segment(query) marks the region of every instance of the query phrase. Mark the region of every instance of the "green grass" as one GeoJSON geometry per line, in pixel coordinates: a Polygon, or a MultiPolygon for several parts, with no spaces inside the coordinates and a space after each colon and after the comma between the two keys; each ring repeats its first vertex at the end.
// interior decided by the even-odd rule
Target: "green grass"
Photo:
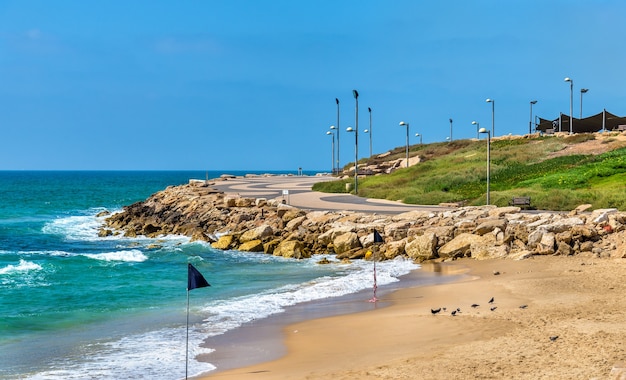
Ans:
{"type": "MultiPolygon", "coordinates": [[[[564,137],[542,137],[531,139],[491,140],[491,155],[490,197],[492,205],[505,206],[513,196],[530,196],[534,207],[539,209],[570,210],[583,203],[590,203],[595,208],[615,207],[626,211],[626,148],[620,148],[598,155],[572,155],[552,156],[569,146],[595,138],[593,134],[580,134],[564,137]]],[[[402,201],[411,204],[437,204],[445,202],[462,202],[472,205],[484,204],[486,200],[487,145],[484,140],[460,140],[449,143],[440,143],[414,146],[410,148],[411,155],[419,155],[424,161],[409,168],[400,169],[391,174],[367,177],[359,180],[359,196],[402,201]]],[[[317,183],[313,190],[329,192],[346,192],[346,184],[353,180],[317,183]]],[[[402,158],[404,152],[398,149],[384,159],[402,158]]]]}

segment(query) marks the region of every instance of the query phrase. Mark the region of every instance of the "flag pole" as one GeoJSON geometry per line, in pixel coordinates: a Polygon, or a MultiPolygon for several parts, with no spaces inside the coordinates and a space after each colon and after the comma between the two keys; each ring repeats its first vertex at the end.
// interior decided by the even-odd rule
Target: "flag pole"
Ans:
{"type": "Polygon", "coordinates": [[[189,378],[188,377],[188,360],[189,330],[189,289],[187,289],[187,301],[186,322],[186,352],[185,373],[185,379],[189,378]]]}
{"type": "Polygon", "coordinates": [[[382,237],[375,228],[373,234],[373,247],[374,251],[372,257],[373,257],[374,265],[373,278],[374,276],[373,293],[373,298],[368,301],[374,303],[378,301],[376,294],[377,288],[376,265],[378,249],[378,244],[380,243],[384,243],[384,239],[382,237]]]}
{"type": "Polygon", "coordinates": [[[376,296],[377,286],[376,267],[376,246],[374,246],[374,251],[373,258],[374,264],[373,275],[374,279],[373,290],[373,298],[370,299],[369,302],[374,303],[378,301],[377,297],[376,296]]]}
{"type": "Polygon", "coordinates": [[[186,352],[185,375],[185,379],[189,378],[188,377],[188,357],[189,335],[189,291],[198,288],[206,287],[210,286],[210,285],[199,271],[190,263],[188,263],[187,290],[187,299],[186,322],[186,352]]]}

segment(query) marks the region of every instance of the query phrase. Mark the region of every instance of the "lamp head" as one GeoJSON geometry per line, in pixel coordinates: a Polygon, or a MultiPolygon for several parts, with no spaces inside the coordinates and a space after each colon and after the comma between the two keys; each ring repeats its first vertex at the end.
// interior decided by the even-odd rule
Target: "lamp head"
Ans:
{"type": "Polygon", "coordinates": [[[336,100],[336,104],[339,105],[339,99],[338,98],[334,99],[336,100]]]}
{"type": "Polygon", "coordinates": [[[338,128],[333,125],[332,126],[331,124],[330,129],[336,129],[338,128]]]}
{"type": "Polygon", "coordinates": [[[370,112],[371,114],[372,109],[371,111],[371,107],[368,107],[368,112],[370,112]]]}
{"type": "Polygon", "coordinates": [[[353,90],[353,95],[355,99],[358,99],[359,94],[357,90],[353,90]]]}
{"type": "Polygon", "coordinates": [[[327,135],[331,135],[334,134],[330,131],[327,131],[326,133],[327,135]]]}
{"type": "Polygon", "coordinates": [[[533,104],[533,105],[537,103],[537,100],[533,100],[529,102],[531,103],[529,104],[533,104]]]}
{"type": "Polygon", "coordinates": [[[453,119],[451,117],[449,120],[450,123],[453,123],[453,119]]]}
{"type": "Polygon", "coordinates": [[[370,130],[366,129],[365,128],[364,133],[369,133],[369,131],[370,130]]]}
{"type": "Polygon", "coordinates": [[[421,135],[418,133],[416,133],[415,136],[418,137],[421,135]]]}
{"type": "Polygon", "coordinates": [[[402,120],[399,124],[400,126],[404,126],[407,125],[408,127],[408,123],[406,123],[403,121],[402,120]]]}
{"type": "Polygon", "coordinates": [[[494,101],[494,99],[488,98],[486,100],[487,103],[493,103],[494,101]]]}
{"type": "Polygon", "coordinates": [[[479,133],[489,133],[489,131],[485,128],[484,127],[479,129],[479,133]]]}
{"type": "Polygon", "coordinates": [[[471,121],[473,122],[470,124],[474,125],[478,125],[479,123],[475,121],[471,121]]]}
{"type": "Polygon", "coordinates": [[[564,78],[564,81],[567,82],[572,82],[573,84],[573,80],[569,77],[564,78]]]}
{"type": "Polygon", "coordinates": [[[588,92],[589,89],[583,88],[579,91],[581,91],[581,93],[585,93],[588,92]]]}
{"type": "Polygon", "coordinates": [[[348,132],[354,132],[355,130],[351,127],[349,127],[345,130],[348,132]]]}

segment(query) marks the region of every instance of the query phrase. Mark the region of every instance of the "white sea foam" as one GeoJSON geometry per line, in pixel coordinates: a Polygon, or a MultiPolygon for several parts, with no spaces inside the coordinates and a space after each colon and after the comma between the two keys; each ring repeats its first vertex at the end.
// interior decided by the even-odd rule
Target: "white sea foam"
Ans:
{"type": "MultiPolygon", "coordinates": [[[[207,336],[214,336],[239,327],[245,323],[264,318],[282,312],[285,308],[299,303],[344,295],[372,287],[373,283],[372,263],[363,261],[345,265],[337,265],[327,268],[336,268],[338,276],[323,276],[301,284],[287,285],[258,294],[220,301],[212,301],[204,306],[195,308],[194,314],[206,315],[202,322],[190,325],[189,354],[189,375],[194,376],[214,370],[215,366],[210,363],[200,362],[195,359],[198,355],[210,353],[212,349],[200,347],[207,336]]],[[[185,369],[185,325],[179,327],[162,329],[126,336],[120,339],[89,344],[78,348],[75,353],[65,357],[63,361],[49,365],[48,369],[26,378],[33,380],[82,379],[87,372],[92,379],[114,379],[147,378],[159,380],[183,378],[185,369]]],[[[399,276],[406,274],[420,266],[406,260],[395,260],[377,263],[377,284],[382,285],[397,281],[399,276]]],[[[304,265],[314,266],[319,256],[304,265]]]]}
{"type": "Polygon", "coordinates": [[[13,265],[11,264],[3,268],[0,268],[0,275],[29,272],[32,271],[37,271],[42,269],[42,266],[36,263],[30,262],[20,258],[19,265],[13,265]]]}
{"type": "MultiPolygon", "coordinates": [[[[43,371],[25,378],[30,380],[84,379],[87,373],[90,379],[135,379],[139,378],[152,379],[181,379],[185,377],[185,340],[186,332],[184,326],[179,328],[166,329],[128,336],[114,341],[94,343],[83,346],[63,362],[53,364],[51,368],[63,368],[43,371]]],[[[189,343],[189,362],[188,371],[190,377],[216,369],[212,364],[195,360],[196,356],[209,353],[214,350],[199,347],[205,337],[194,330],[190,330],[189,343]]]]}
{"type": "Polygon", "coordinates": [[[108,252],[95,254],[83,254],[83,256],[91,258],[96,260],[111,261],[134,262],[142,262],[148,260],[148,257],[139,250],[133,249],[134,250],[129,250],[108,252]]]}
{"type": "Polygon", "coordinates": [[[42,231],[46,234],[60,235],[64,236],[68,239],[75,240],[85,240],[89,241],[98,239],[98,231],[102,225],[105,217],[97,217],[95,213],[98,210],[93,209],[89,215],[75,215],[56,219],[48,223],[43,227],[42,231]]]}
{"type": "MultiPolygon", "coordinates": [[[[205,307],[204,311],[210,316],[205,319],[204,329],[207,335],[218,335],[238,327],[245,323],[264,318],[284,311],[284,308],[305,302],[342,296],[373,287],[373,267],[371,262],[362,261],[353,263],[342,270],[348,271],[347,275],[335,277],[321,277],[305,283],[284,286],[261,294],[252,295],[211,303],[205,307]]],[[[377,268],[377,286],[384,285],[399,281],[398,277],[420,267],[411,261],[400,259],[378,263],[377,268]]]]}

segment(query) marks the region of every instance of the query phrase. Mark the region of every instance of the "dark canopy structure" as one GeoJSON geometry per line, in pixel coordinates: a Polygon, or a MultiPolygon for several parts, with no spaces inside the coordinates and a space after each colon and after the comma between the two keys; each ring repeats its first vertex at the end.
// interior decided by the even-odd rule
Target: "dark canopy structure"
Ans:
{"type": "MultiPolygon", "coordinates": [[[[572,119],[572,133],[582,133],[597,132],[603,130],[611,131],[612,130],[626,130],[626,117],[620,117],[609,112],[605,111],[583,119],[575,118],[572,119]]],[[[538,117],[539,123],[536,123],[536,131],[545,133],[564,132],[570,132],[570,119],[569,115],[561,114],[559,119],[549,120],[538,117]]]]}

